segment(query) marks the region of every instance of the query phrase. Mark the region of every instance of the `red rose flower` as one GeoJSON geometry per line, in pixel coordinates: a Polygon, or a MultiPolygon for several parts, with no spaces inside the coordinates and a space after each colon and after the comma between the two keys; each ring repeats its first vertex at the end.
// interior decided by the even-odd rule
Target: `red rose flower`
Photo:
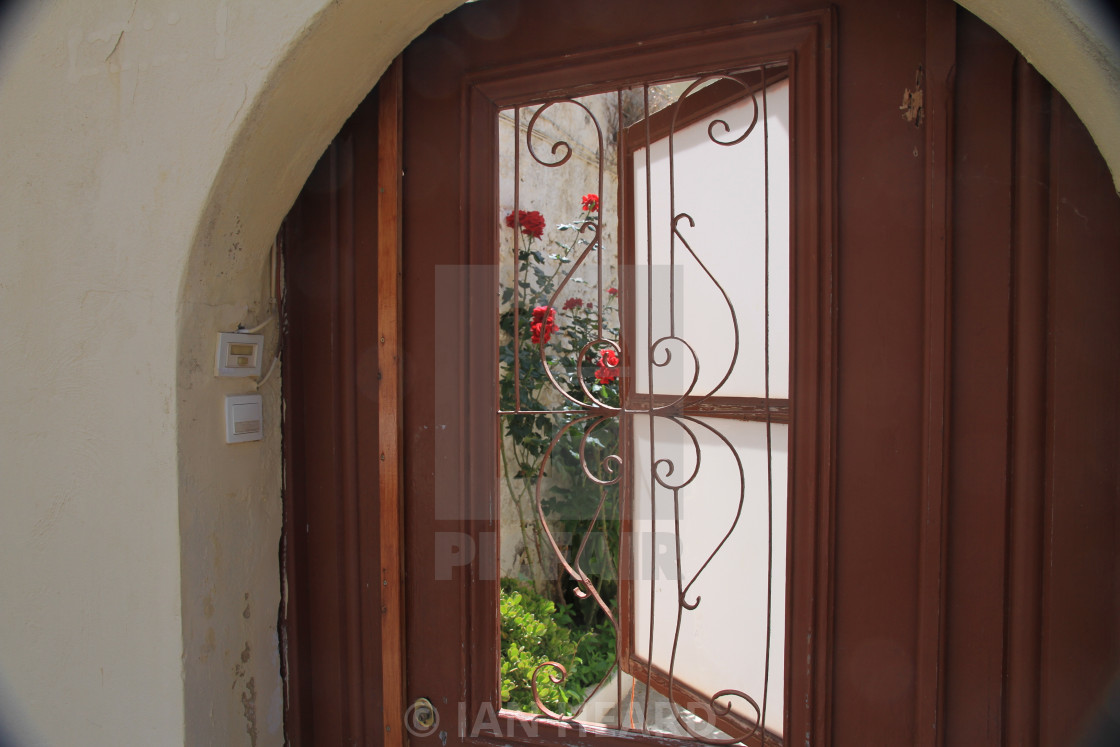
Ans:
{"type": "Polygon", "coordinates": [[[564,302],[562,309],[566,311],[576,308],[582,308],[584,304],[583,300],[579,298],[571,298],[564,302]]]}
{"type": "Polygon", "coordinates": [[[545,226],[545,220],[539,211],[518,211],[518,220],[516,220],[512,211],[507,216],[505,220],[506,227],[514,228],[516,224],[519,220],[522,234],[540,239],[542,237],[545,226]]]}
{"type": "Polygon", "coordinates": [[[582,208],[584,211],[593,212],[598,210],[599,206],[599,195],[592,193],[582,196],[582,208]]]}
{"type": "Polygon", "coordinates": [[[532,342],[535,344],[540,344],[543,336],[544,343],[548,342],[553,332],[555,332],[559,329],[555,322],[555,309],[543,306],[536,306],[532,313],[532,322],[530,326],[532,334],[532,342]]]}
{"type": "Polygon", "coordinates": [[[619,377],[619,361],[616,352],[612,349],[607,348],[599,352],[598,366],[595,375],[601,384],[605,385],[610,383],[619,377]]]}
{"type": "Polygon", "coordinates": [[[612,296],[618,295],[618,291],[617,287],[610,287],[607,289],[607,293],[612,296]]]}

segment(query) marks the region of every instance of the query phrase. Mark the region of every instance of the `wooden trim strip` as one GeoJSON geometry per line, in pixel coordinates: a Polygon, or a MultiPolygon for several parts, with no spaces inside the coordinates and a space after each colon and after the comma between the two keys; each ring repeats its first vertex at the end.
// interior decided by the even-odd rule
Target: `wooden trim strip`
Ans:
{"type": "Polygon", "coordinates": [[[831,22],[831,10],[811,10],[777,17],[772,17],[700,31],[683,31],[644,41],[637,45],[632,42],[616,47],[488,69],[469,76],[468,81],[499,107],[537,104],[569,96],[581,96],[649,82],[669,81],[731,68],[741,69],[788,60],[790,50],[802,47],[806,31],[831,22]],[[697,46],[697,39],[703,40],[704,50],[686,59],[680,54],[681,49],[697,46]]]}
{"type": "Polygon", "coordinates": [[[1012,288],[1009,483],[1009,541],[1008,545],[1005,655],[1004,744],[1029,746],[1039,744],[1041,704],[1040,695],[1044,507],[1046,463],[1038,456],[1045,453],[1046,429],[1048,306],[1048,241],[1050,236],[1049,85],[1020,55],[1015,68],[1015,110],[1013,199],[1012,288]]]}
{"type": "Polygon", "coordinates": [[[956,6],[947,0],[928,0],[926,7],[926,46],[924,71],[925,181],[925,312],[921,523],[919,533],[919,547],[915,743],[924,747],[940,747],[944,739],[944,712],[947,551],[948,475],[950,421],[951,319],[952,151],[953,102],[956,47],[956,6]]]}
{"type": "Polygon", "coordinates": [[[468,611],[455,629],[459,640],[471,643],[458,649],[458,667],[467,675],[457,684],[457,699],[474,715],[487,706],[499,707],[500,676],[497,665],[500,648],[498,545],[499,524],[490,497],[498,494],[498,449],[500,429],[498,417],[498,338],[495,331],[495,302],[498,297],[498,222],[493,219],[499,214],[497,183],[498,108],[477,89],[464,86],[460,107],[466,116],[460,142],[458,170],[461,194],[470,196],[470,206],[461,229],[459,257],[472,268],[468,276],[456,279],[456,307],[464,310],[455,356],[466,365],[467,377],[454,376],[459,408],[455,416],[461,427],[456,457],[461,473],[456,482],[458,496],[457,521],[445,524],[474,540],[476,552],[470,566],[457,570],[465,574],[456,586],[457,608],[468,611]]]}
{"type": "Polygon", "coordinates": [[[401,279],[402,141],[402,64],[399,56],[384,74],[378,88],[378,217],[377,250],[378,400],[379,493],[380,527],[382,692],[385,729],[381,743],[389,747],[405,744],[404,714],[405,710],[405,645],[403,577],[402,566],[404,532],[401,483],[403,464],[401,449],[402,433],[401,279]]]}
{"type": "Polygon", "coordinates": [[[806,744],[831,744],[835,603],[835,532],[838,359],[838,205],[837,21],[834,7],[818,15],[811,34],[801,43],[791,63],[791,107],[802,114],[793,119],[791,135],[791,209],[797,217],[791,222],[792,300],[791,398],[796,405],[791,410],[787,566],[788,575],[785,667],[786,677],[784,734],[806,744]]]}
{"type": "MultiPolygon", "coordinates": [[[[770,398],[768,406],[766,398],[748,397],[713,397],[691,396],[683,399],[679,405],[656,414],[668,416],[683,415],[766,422],[768,409],[771,423],[787,425],[790,421],[790,404],[788,399],[770,398]]],[[[651,409],[666,408],[681,399],[676,396],[639,394],[629,395],[626,405],[627,411],[633,414],[643,414],[651,409]]]]}
{"type": "MultiPolygon", "coordinates": [[[[329,152],[331,183],[346,186],[330,196],[330,240],[332,287],[336,289],[338,302],[332,309],[338,337],[332,404],[336,416],[335,427],[337,472],[334,476],[334,489],[339,497],[339,506],[335,553],[341,590],[357,590],[361,588],[361,549],[359,485],[360,458],[357,450],[356,375],[357,315],[354,308],[358,295],[354,270],[356,230],[356,212],[353,181],[343,175],[353,170],[355,144],[352,136],[342,136],[329,152]]],[[[362,612],[360,595],[344,591],[340,599],[340,614],[338,619],[340,684],[343,689],[340,700],[344,734],[359,735],[364,731],[364,712],[362,708],[363,659],[362,612]]]]}

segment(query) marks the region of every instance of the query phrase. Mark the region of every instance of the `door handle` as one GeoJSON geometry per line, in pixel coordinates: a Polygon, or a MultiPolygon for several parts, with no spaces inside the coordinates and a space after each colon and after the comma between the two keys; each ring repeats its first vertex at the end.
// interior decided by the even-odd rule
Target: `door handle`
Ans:
{"type": "Polygon", "coordinates": [[[414,736],[428,736],[438,727],[439,717],[435,707],[428,698],[420,697],[410,706],[405,714],[407,725],[414,736]]]}

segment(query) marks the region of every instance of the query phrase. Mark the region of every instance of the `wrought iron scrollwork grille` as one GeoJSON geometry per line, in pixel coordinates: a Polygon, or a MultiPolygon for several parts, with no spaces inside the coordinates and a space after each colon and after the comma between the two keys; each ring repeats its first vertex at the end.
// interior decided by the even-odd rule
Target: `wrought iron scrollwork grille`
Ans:
{"type": "Polygon", "coordinates": [[[771,131],[789,119],[787,68],[776,63],[505,110],[507,164],[503,164],[506,239],[499,284],[499,418],[502,443],[499,470],[507,502],[531,495],[531,512],[516,504],[518,533],[502,538],[508,555],[537,563],[529,580],[598,611],[614,634],[613,661],[564,664],[551,658],[532,667],[532,702],[543,717],[572,722],[613,689],[612,727],[643,732],[666,730],[709,744],[781,743],[785,542],[785,448],[789,420],[788,139],[771,131]],[[727,175],[712,166],[708,182],[697,171],[700,148],[748,152],[727,175]],[[549,227],[541,210],[573,190],[584,193],[573,219],[549,227]],[[723,629],[748,641],[694,641],[717,627],[695,627],[708,608],[735,619],[723,629]],[[698,645],[736,657],[747,645],[757,648],[752,660],[706,669],[698,645]],[[580,666],[606,670],[579,698],[564,688],[580,666]],[[750,687],[706,681],[734,669],[750,687]],[[656,699],[669,708],[669,728],[650,717],[656,699]],[[557,174],[564,187],[537,188],[545,174],[557,174]],[[564,516],[565,502],[584,505],[583,516],[564,516]],[[737,571],[724,556],[755,558],[737,571]],[[600,526],[609,558],[594,547],[600,526]],[[622,181],[613,200],[611,167],[622,181]]]}

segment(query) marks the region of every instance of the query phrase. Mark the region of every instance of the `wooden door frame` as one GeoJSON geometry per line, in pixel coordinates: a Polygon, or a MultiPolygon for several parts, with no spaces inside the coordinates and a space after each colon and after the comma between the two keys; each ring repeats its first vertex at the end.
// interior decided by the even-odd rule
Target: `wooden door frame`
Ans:
{"type": "Polygon", "coordinates": [[[378,280],[377,295],[379,408],[378,413],[379,459],[384,467],[379,472],[380,533],[379,540],[381,601],[382,707],[384,714],[400,714],[400,722],[386,724],[383,744],[392,747],[404,744],[405,696],[405,626],[403,548],[404,544],[404,493],[401,478],[403,463],[403,397],[402,374],[403,346],[401,316],[402,238],[401,230],[403,155],[402,61],[398,56],[383,76],[379,86],[378,175],[378,280]]]}
{"type": "Polygon", "coordinates": [[[378,732],[381,744],[397,746],[405,744],[405,708],[403,551],[401,290],[402,64],[398,57],[340,133],[307,183],[312,186],[320,169],[326,169],[325,220],[298,201],[281,231],[281,243],[323,232],[321,267],[329,293],[302,292],[302,279],[294,275],[313,268],[286,266],[284,399],[285,529],[281,545],[284,600],[279,621],[282,643],[287,738],[298,744],[362,743],[378,732]],[[310,641],[329,640],[330,657],[310,641]],[[376,141],[372,149],[363,132],[376,127],[376,141]],[[335,190],[336,181],[348,179],[346,189],[335,190]],[[323,223],[305,232],[306,220],[323,223]]]}
{"type": "MultiPolygon", "coordinates": [[[[836,296],[833,248],[835,244],[834,175],[834,22],[831,8],[781,15],[747,23],[672,34],[623,45],[468,73],[462,79],[462,106],[458,139],[464,150],[457,202],[464,207],[458,231],[464,262],[472,268],[493,268],[496,259],[498,203],[494,179],[498,109],[547,91],[550,100],[563,93],[587,93],[655,76],[664,79],[735,66],[786,61],[794,87],[791,106],[795,145],[791,154],[791,212],[798,220],[791,228],[791,256],[797,264],[792,292],[794,337],[806,341],[796,349],[791,370],[793,399],[804,404],[792,414],[790,508],[791,546],[799,549],[798,563],[790,565],[788,587],[796,590],[787,602],[786,669],[786,734],[805,734],[826,741],[830,669],[832,473],[834,428],[832,403],[836,373],[832,342],[836,296]]],[[[470,380],[461,386],[459,421],[450,425],[464,444],[497,444],[495,410],[496,351],[495,320],[496,278],[472,271],[462,281],[455,307],[458,311],[459,364],[470,380]]],[[[494,706],[496,667],[486,664],[498,661],[497,586],[478,557],[459,580],[466,598],[461,640],[470,645],[457,671],[464,682],[461,695],[466,713],[474,715],[494,706]]],[[[457,521],[445,527],[470,538],[472,547],[486,547],[483,535],[494,530],[489,497],[494,494],[495,448],[475,446],[463,454],[457,493],[462,499],[457,521]]],[[[540,733],[531,716],[502,713],[497,734],[481,735],[483,741],[499,736],[528,739],[540,733]]],[[[588,726],[598,744],[634,744],[635,737],[588,726]]],[[[551,727],[563,739],[583,738],[573,727],[551,727]]],[[[646,743],[677,744],[676,740],[643,734],[646,743]]],[[[426,576],[426,567],[412,577],[426,576]]]]}

